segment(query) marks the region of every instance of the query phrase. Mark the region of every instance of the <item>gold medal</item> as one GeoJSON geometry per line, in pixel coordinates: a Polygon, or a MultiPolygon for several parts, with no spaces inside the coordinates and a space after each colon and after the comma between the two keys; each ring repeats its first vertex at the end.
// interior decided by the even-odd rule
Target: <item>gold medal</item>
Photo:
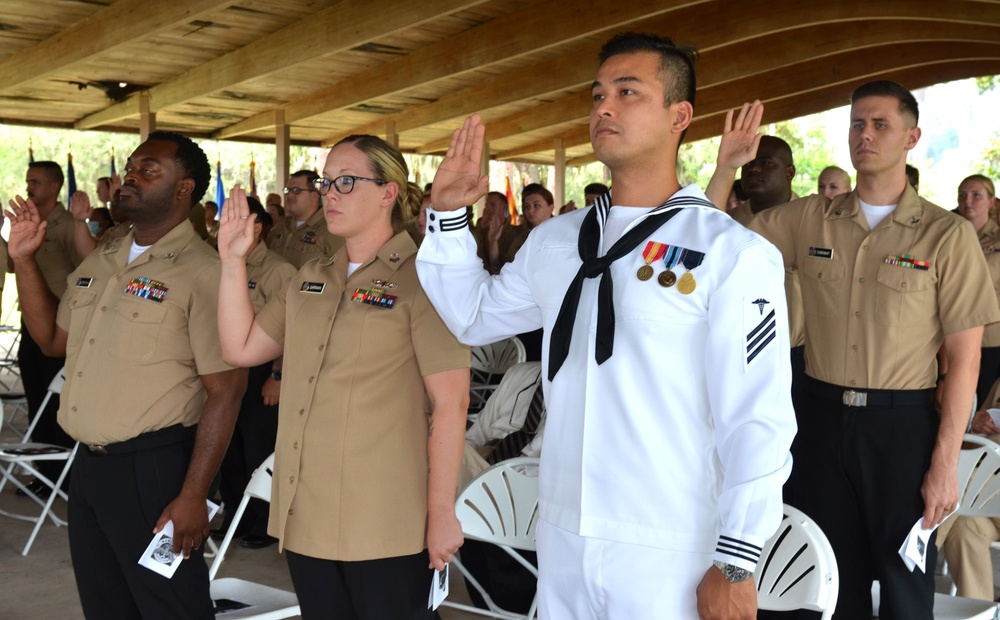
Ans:
{"type": "Polygon", "coordinates": [[[652,277],[654,272],[653,268],[648,265],[642,265],[637,272],[637,276],[640,281],[647,281],[652,277]]]}
{"type": "Polygon", "coordinates": [[[676,283],[677,279],[675,273],[668,269],[665,271],[660,273],[658,277],[658,282],[661,286],[666,287],[671,287],[676,283]]]}
{"type": "Polygon", "coordinates": [[[683,275],[678,283],[678,290],[683,294],[687,295],[692,293],[696,287],[696,281],[690,271],[683,275]]]}

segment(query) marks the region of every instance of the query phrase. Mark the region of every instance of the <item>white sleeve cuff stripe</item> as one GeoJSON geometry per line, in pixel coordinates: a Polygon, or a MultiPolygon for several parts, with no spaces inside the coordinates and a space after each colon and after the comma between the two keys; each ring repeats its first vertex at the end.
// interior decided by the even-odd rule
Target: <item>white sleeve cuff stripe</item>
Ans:
{"type": "Polygon", "coordinates": [[[742,559],[755,564],[759,561],[761,551],[760,547],[725,536],[720,536],[716,549],[716,553],[742,559]]]}
{"type": "Polygon", "coordinates": [[[469,219],[467,213],[463,212],[459,216],[449,218],[441,217],[439,221],[439,228],[441,232],[445,232],[457,230],[467,227],[468,221],[469,219]]]}

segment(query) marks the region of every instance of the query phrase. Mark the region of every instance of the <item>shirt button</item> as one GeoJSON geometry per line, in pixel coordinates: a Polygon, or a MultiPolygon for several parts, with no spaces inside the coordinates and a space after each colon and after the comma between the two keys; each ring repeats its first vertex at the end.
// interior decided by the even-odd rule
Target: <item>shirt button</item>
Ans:
{"type": "Polygon", "coordinates": [[[817,275],[817,279],[821,279],[822,277],[822,272],[818,272],[817,275]]]}
{"type": "Polygon", "coordinates": [[[850,380],[849,382],[851,386],[856,385],[856,381],[855,380],[850,380]]]}
{"type": "Polygon", "coordinates": [[[324,344],[320,344],[319,346],[319,350],[321,351],[325,349],[325,345],[324,344]]]}
{"type": "Polygon", "coordinates": [[[857,351],[859,348],[859,346],[855,344],[856,345],[852,345],[852,350],[857,351]]]}
{"type": "Polygon", "coordinates": [[[433,233],[434,231],[435,233],[435,229],[433,225],[429,225],[428,228],[429,231],[433,233]]]}
{"type": "Polygon", "coordinates": [[[314,379],[314,377],[312,376],[308,378],[308,383],[313,383],[314,379]]]}
{"type": "Polygon", "coordinates": [[[856,317],[860,318],[862,313],[860,311],[856,311],[855,314],[856,317]]]}
{"type": "Polygon", "coordinates": [[[299,414],[300,416],[304,415],[305,410],[304,409],[300,409],[299,414]]]}
{"type": "Polygon", "coordinates": [[[907,284],[906,282],[901,282],[901,288],[906,288],[907,284]]]}
{"type": "Polygon", "coordinates": [[[90,344],[94,344],[95,343],[95,339],[91,338],[89,341],[90,344]]]}
{"type": "Polygon", "coordinates": [[[78,371],[77,375],[78,377],[82,377],[83,373],[82,371],[78,371]]]}
{"type": "Polygon", "coordinates": [[[106,306],[102,306],[101,309],[102,313],[103,312],[107,310],[107,307],[106,306]]]}
{"type": "Polygon", "coordinates": [[[139,314],[137,312],[133,312],[132,315],[133,318],[138,318],[139,314]]]}
{"type": "Polygon", "coordinates": [[[860,277],[858,281],[863,284],[865,282],[865,278],[864,277],[860,277]]]}
{"type": "Polygon", "coordinates": [[[294,515],[294,511],[291,509],[289,509],[287,513],[289,517],[294,515]]]}
{"type": "Polygon", "coordinates": [[[869,245],[865,244],[867,245],[863,245],[862,248],[863,250],[867,250],[869,249],[869,245]]]}
{"type": "Polygon", "coordinates": [[[71,410],[75,412],[77,411],[77,407],[72,405],[71,410]]]}
{"type": "Polygon", "coordinates": [[[436,220],[436,216],[434,213],[430,213],[429,212],[428,217],[432,222],[436,220]]]}
{"type": "Polygon", "coordinates": [[[298,442],[293,442],[293,449],[298,449],[298,442]]]}
{"type": "Polygon", "coordinates": [[[290,484],[294,484],[295,479],[294,476],[290,476],[289,480],[290,484]]]}

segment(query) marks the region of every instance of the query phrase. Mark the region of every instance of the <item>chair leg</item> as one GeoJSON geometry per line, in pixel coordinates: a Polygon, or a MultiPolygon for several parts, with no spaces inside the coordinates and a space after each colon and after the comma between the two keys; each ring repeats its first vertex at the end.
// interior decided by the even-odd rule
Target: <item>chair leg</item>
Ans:
{"type": "MultiPolygon", "coordinates": [[[[44,505],[43,509],[36,522],[32,532],[22,552],[22,556],[26,556],[29,552],[32,545],[44,521],[46,516],[50,516],[58,527],[61,520],[54,517],[51,513],[52,506],[57,496],[62,496],[68,503],[68,495],[60,490],[63,483],[69,471],[78,449],[79,444],[77,442],[69,455],[58,479],[53,486],[48,498],[44,505]]],[[[62,523],[67,524],[64,520],[62,523]]]]}

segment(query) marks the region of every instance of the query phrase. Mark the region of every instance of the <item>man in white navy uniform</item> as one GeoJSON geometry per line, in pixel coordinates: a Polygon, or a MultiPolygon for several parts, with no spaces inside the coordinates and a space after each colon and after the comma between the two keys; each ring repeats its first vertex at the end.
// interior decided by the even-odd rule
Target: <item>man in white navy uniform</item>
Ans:
{"type": "Polygon", "coordinates": [[[791,467],[789,447],[795,428],[790,395],[789,345],[781,258],[773,246],[712,208],[697,187],[680,187],[676,174],[676,151],[692,117],[695,87],[692,54],[657,36],[628,33],[614,36],[602,49],[589,126],[595,154],[611,170],[614,188],[591,207],[555,217],[534,229],[512,263],[493,278],[482,268],[463,208],[486,193],[488,178],[478,176],[485,129],[475,115],[456,134],[434,181],[425,240],[418,255],[418,276],[441,317],[462,342],[482,344],[542,326],[544,389],[548,410],[540,476],[540,519],[538,530],[540,618],[708,619],[755,618],[756,596],[752,576],[765,540],[775,532],[782,516],[781,487],[791,467]]]}

